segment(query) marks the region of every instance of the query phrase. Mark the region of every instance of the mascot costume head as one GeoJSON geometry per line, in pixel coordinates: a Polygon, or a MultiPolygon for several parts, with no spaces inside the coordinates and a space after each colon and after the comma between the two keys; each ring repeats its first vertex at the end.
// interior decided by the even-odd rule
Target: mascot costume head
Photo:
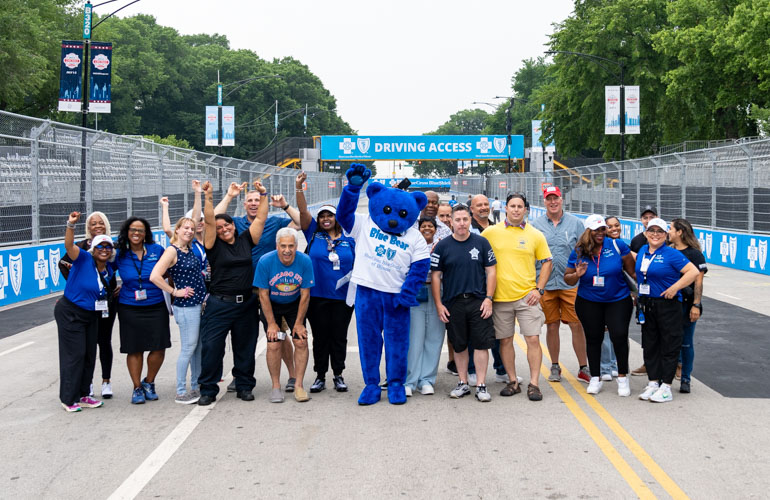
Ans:
{"type": "Polygon", "coordinates": [[[369,199],[369,215],[355,214],[362,185],[371,177],[371,171],[361,164],[352,164],[346,175],[349,182],[344,188],[337,209],[337,220],[345,231],[356,240],[356,254],[351,280],[356,285],[355,308],[360,358],[365,385],[357,403],[370,406],[380,400],[379,369],[383,345],[385,344],[388,399],[391,404],[403,404],[407,401],[404,386],[409,344],[410,307],[417,306],[417,293],[426,279],[429,268],[429,250],[424,238],[413,225],[428,202],[423,192],[409,193],[377,183],[370,183],[366,192],[369,199]]]}

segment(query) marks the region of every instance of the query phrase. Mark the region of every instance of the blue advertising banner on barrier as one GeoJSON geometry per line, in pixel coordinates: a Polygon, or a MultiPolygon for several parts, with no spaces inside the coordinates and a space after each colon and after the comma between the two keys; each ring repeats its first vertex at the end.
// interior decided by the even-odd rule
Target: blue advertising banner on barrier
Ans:
{"type": "Polygon", "coordinates": [[[60,87],[58,109],[60,111],[64,111],[81,112],[82,87],[82,68],[83,50],[84,44],[80,41],[63,41],[61,47],[60,87]]]}
{"type": "MultiPolygon", "coordinates": [[[[770,262],[768,262],[768,243],[770,236],[766,235],[757,235],[719,231],[694,227],[694,233],[699,242],[707,262],[713,264],[740,270],[770,275],[770,262]]],[[[625,219],[620,219],[622,231],[621,238],[628,243],[637,234],[644,230],[641,222],[625,219]]],[[[545,213],[545,209],[540,207],[531,207],[529,218],[533,219],[545,213]]],[[[585,219],[587,215],[574,213],[578,217],[585,219]]]]}
{"type": "Polygon", "coordinates": [[[91,42],[91,49],[89,95],[89,112],[98,113],[111,113],[111,76],[112,44],[103,42],[91,42]]]}
{"type": "MultiPolygon", "coordinates": [[[[502,160],[508,158],[507,136],[503,135],[461,135],[437,136],[427,135],[423,136],[321,136],[321,161],[348,160],[502,160]]],[[[511,158],[522,158],[524,154],[524,141],[522,135],[511,135],[511,158]]]]}
{"type": "Polygon", "coordinates": [[[235,115],[234,106],[222,106],[222,146],[235,146],[235,115]]]}
{"type": "Polygon", "coordinates": [[[205,146],[217,146],[218,144],[219,136],[218,110],[217,106],[206,106],[205,113],[205,146]]]}

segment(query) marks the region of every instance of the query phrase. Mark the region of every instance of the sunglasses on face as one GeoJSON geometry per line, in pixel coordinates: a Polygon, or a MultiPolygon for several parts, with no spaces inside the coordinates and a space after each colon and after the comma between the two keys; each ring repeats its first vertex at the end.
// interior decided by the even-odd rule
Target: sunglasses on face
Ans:
{"type": "Polygon", "coordinates": [[[113,246],[108,244],[100,244],[95,247],[96,250],[113,250],[113,246]]]}

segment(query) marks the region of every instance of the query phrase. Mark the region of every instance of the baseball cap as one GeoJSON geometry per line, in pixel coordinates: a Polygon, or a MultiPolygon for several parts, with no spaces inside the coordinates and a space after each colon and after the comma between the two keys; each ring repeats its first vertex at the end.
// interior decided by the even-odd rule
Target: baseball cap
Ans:
{"type": "Polygon", "coordinates": [[[639,216],[641,216],[650,211],[653,215],[657,216],[658,215],[657,211],[655,207],[651,205],[646,205],[643,209],[639,216]]]}
{"type": "Polygon", "coordinates": [[[316,217],[318,217],[322,211],[327,211],[331,213],[336,216],[336,207],[332,205],[328,204],[324,204],[326,205],[323,205],[318,209],[316,213],[316,217]]]}
{"type": "Polygon", "coordinates": [[[647,225],[647,229],[648,229],[653,226],[656,226],[663,230],[667,232],[669,228],[667,223],[662,219],[657,217],[650,220],[647,225]]]}
{"type": "Polygon", "coordinates": [[[607,227],[605,220],[603,216],[598,214],[593,214],[585,219],[584,224],[585,229],[597,230],[601,227],[607,227]]]}
{"type": "Polygon", "coordinates": [[[543,190],[543,194],[544,200],[549,195],[555,195],[562,198],[562,194],[559,188],[555,186],[548,186],[543,190]]]}
{"type": "Polygon", "coordinates": [[[113,241],[111,237],[107,235],[99,235],[93,238],[90,246],[90,250],[92,250],[97,246],[100,244],[104,243],[108,243],[114,247],[114,245],[113,241]]]}

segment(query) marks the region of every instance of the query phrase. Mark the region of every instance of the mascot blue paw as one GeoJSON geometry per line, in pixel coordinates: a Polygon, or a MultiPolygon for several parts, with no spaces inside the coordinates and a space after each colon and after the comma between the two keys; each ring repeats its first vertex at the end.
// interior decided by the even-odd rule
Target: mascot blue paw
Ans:
{"type": "Polygon", "coordinates": [[[388,387],[388,399],[390,403],[395,405],[406,404],[407,399],[404,386],[400,383],[396,383],[390,384],[389,382],[388,387]]]}
{"type": "Polygon", "coordinates": [[[350,184],[356,186],[361,186],[370,178],[372,173],[371,170],[367,169],[365,165],[356,163],[353,163],[350,168],[346,172],[346,176],[350,184]]]}
{"type": "Polygon", "coordinates": [[[359,397],[358,402],[359,405],[371,405],[376,403],[380,401],[381,395],[381,388],[377,385],[367,385],[364,389],[359,397]]]}

